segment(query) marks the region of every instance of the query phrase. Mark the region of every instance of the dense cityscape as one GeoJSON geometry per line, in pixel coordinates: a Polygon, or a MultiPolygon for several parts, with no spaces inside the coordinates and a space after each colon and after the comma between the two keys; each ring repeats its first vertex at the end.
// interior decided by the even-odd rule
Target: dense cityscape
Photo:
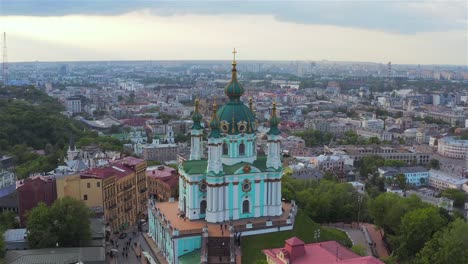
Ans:
{"type": "Polygon", "coordinates": [[[317,60],[242,60],[243,49],[226,48],[226,60],[124,60],[7,62],[7,31],[3,36],[3,53],[0,100],[0,230],[4,234],[0,244],[0,263],[162,263],[329,264],[391,264],[468,263],[468,64],[411,64],[317,60]]]}

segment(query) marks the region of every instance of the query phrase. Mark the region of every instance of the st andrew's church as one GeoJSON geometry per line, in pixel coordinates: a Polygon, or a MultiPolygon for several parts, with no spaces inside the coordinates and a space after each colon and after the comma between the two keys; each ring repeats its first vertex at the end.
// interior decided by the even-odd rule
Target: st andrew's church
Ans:
{"type": "Polygon", "coordinates": [[[189,159],[179,163],[179,202],[150,203],[148,212],[149,234],[169,263],[186,263],[191,258],[199,259],[198,263],[236,263],[236,252],[241,234],[245,236],[292,229],[296,208],[294,204],[281,203],[281,179],[283,171],[280,155],[280,132],[278,128],[279,122],[275,102],[272,106],[267,135],[267,155],[257,155],[257,122],[253,108],[253,100],[250,98],[247,106],[241,99],[244,89],[238,80],[234,50],[231,79],[224,91],[229,101],[220,107],[213,103],[213,113],[208,122],[209,130],[206,141],[203,140],[205,131],[203,124],[203,117],[199,110],[199,101],[195,101],[195,108],[192,116],[193,124],[191,128],[191,149],[189,159]]]}

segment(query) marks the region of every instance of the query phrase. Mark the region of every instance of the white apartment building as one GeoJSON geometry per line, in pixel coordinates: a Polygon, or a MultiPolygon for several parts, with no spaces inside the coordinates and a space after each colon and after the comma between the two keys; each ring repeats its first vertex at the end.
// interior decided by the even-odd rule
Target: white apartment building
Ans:
{"type": "Polygon", "coordinates": [[[78,113],[82,112],[81,103],[81,99],[78,97],[70,97],[66,99],[66,110],[71,113],[78,113]]]}
{"type": "Polygon", "coordinates": [[[362,127],[369,130],[379,131],[384,129],[384,121],[380,119],[367,119],[362,121],[362,127]]]}
{"type": "Polygon", "coordinates": [[[435,188],[439,190],[452,189],[457,189],[461,190],[463,185],[468,182],[468,178],[464,178],[456,177],[445,172],[444,172],[437,170],[430,170],[429,173],[429,186],[435,188]]]}
{"type": "Polygon", "coordinates": [[[468,148],[468,140],[463,140],[459,138],[455,137],[445,137],[438,140],[438,147],[437,152],[442,155],[448,157],[458,159],[465,159],[467,158],[468,148]]]}

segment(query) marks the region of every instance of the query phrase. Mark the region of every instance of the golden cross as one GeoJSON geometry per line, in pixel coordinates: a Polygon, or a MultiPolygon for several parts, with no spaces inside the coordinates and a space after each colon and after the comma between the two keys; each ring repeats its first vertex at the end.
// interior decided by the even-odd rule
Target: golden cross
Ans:
{"type": "Polygon", "coordinates": [[[237,52],[235,48],[234,47],[232,54],[233,53],[234,60],[235,62],[235,57],[237,52]]]}

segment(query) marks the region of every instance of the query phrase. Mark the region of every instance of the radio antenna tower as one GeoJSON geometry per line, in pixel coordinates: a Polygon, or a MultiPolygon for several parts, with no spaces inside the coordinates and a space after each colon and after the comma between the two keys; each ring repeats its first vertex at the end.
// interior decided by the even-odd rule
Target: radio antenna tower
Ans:
{"type": "Polygon", "coordinates": [[[6,32],[4,32],[3,37],[3,60],[2,67],[3,85],[6,86],[8,82],[8,68],[7,53],[6,36],[6,32]]]}

